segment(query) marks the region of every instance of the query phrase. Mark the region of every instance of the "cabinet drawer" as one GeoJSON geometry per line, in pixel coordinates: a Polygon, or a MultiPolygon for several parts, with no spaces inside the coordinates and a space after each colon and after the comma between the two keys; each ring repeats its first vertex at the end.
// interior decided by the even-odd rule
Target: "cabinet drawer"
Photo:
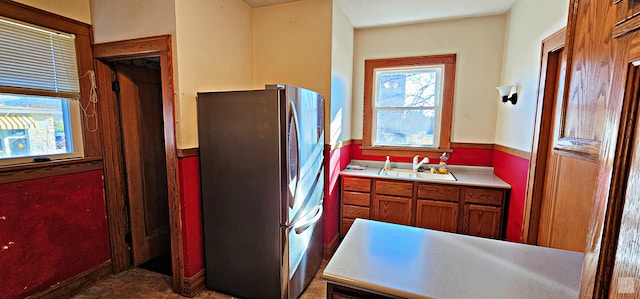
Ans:
{"type": "Polygon", "coordinates": [[[351,205],[364,206],[368,207],[370,204],[370,194],[368,193],[363,193],[348,191],[344,191],[343,194],[343,204],[351,205]]]}
{"type": "Polygon", "coordinates": [[[472,203],[501,206],[504,192],[503,190],[495,189],[473,188],[467,188],[465,194],[465,203],[472,203]]]}
{"type": "Polygon", "coordinates": [[[347,177],[343,177],[343,188],[344,190],[353,191],[368,192],[367,193],[371,191],[371,180],[367,179],[359,178],[347,177]]]}
{"type": "Polygon", "coordinates": [[[342,217],[353,218],[358,218],[369,219],[369,208],[367,207],[352,206],[348,205],[343,205],[342,217]]]}
{"type": "Polygon", "coordinates": [[[383,181],[379,180],[375,182],[375,194],[395,195],[399,196],[412,197],[413,191],[413,183],[405,182],[399,182],[383,181]]]}
{"type": "Polygon", "coordinates": [[[443,200],[444,201],[458,202],[460,197],[460,187],[452,186],[441,185],[423,184],[418,185],[418,198],[427,199],[443,200]]]}

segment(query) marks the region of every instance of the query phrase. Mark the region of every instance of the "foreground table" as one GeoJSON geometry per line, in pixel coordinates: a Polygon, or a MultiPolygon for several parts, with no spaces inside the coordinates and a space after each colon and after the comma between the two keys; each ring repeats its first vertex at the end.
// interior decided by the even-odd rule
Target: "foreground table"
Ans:
{"type": "Polygon", "coordinates": [[[327,298],[453,298],[577,298],[583,257],[581,253],[423,229],[362,219],[357,219],[323,272],[323,277],[328,283],[327,298]]]}

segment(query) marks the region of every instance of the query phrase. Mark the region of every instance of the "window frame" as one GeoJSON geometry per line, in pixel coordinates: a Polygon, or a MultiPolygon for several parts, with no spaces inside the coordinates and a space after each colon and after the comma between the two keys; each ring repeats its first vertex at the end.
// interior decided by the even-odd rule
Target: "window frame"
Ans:
{"type": "Polygon", "coordinates": [[[418,154],[429,154],[434,153],[451,152],[451,131],[453,111],[456,63],[456,54],[443,54],[441,55],[419,56],[397,58],[375,59],[369,59],[365,60],[364,88],[364,96],[363,133],[363,137],[361,149],[364,155],[372,155],[381,156],[388,155],[409,157],[418,154]],[[444,75],[442,85],[440,127],[438,146],[432,147],[376,146],[373,145],[373,124],[375,123],[374,94],[375,72],[377,69],[392,68],[431,67],[429,66],[443,66],[444,75]]]}
{"type": "MultiPolygon", "coordinates": [[[[79,161],[83,161],[93,157],[102,157],[102,143],[100,137],[100,126],[97,107],[91,101],[91,82],[88,76],[82,77],[88,71],[93,69],[92,31],[90,25],[19,3],[0,1],[0,16],[66,33],[72,34],[76,36],[75,44],[77,68],[79,77],[80,95],[77,105],[69,103],[70,110],[77,109],[78,113],[82,114],[80,106],[85,107],[95,112],[89,119],[81,115],[77,124],[72,125],[72,133],[74,140],[74,154],[58,154],[44,155],[51,158],[53,164],[57,161],[71,159],[79,161]],[[77,143],[80,137],[81,143],[77,143]]],[[[33,162],[34,158],[42,155],[37,155],[28,157],[4,159],[4,163],[0,163],[0,171],[10,171],[20,165],[33,162]]],[[[51,162],[40,162],[43,166],[51,162]]],[[[42,94],[31,94],[33,95],[42,96],[42,94]]]]}

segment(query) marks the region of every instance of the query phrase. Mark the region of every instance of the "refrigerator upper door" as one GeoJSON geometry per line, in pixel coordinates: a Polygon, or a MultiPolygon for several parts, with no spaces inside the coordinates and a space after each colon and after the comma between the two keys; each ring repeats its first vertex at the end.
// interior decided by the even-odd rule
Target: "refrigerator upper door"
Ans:
{"type": "Polygon", "coordinates": [[[289,140],[288,161],[294,161],[293,155],[297,157],[296,165],[289,164],[289,186],[290,190],[287,205],[288,209],[285,213],[284,224],[288,225],[306,215],[306,209],[312,197],[312,190],[318,180],[318,176],[323,167],[324,131],[323,121],[324,117],[324,108],[322,95],[310,90],[287,86],[286,95],[288,109],[287,113],[289,122],[287,126],[290,130],[297,129],[297,132],[288,131],[289,140]],[[297,137],[297,148],[294,148],[293,136],[297,137]]]}

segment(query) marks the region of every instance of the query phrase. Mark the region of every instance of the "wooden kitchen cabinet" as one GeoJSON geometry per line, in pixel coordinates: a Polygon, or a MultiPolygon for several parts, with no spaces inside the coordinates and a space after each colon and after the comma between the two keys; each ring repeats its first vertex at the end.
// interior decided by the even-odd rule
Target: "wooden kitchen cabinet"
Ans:
{"type": "Polygon", "coordinates": [[[430,200],[421,200],[420,198],[417,202],[416,213],[416,226],[419,227],[449,232],[457,232],[458,224],[458,217],[459,203],[445,202],[430,200]]]}
{"type": "Polygon", "coordinates": [[[466,204],[464,208],[464,226],[463,233],[470,235],[497,239],[501,237],[501,230],[502,209],[498,207],[487,206],[471,204],[466,204]]]}
{"type": "Polygon", "coordinates": [[[374,199],[374,214],[372,218],[373,220],[406,225],[411,225],[411,198],[398,197],[394,196],[376,195],[374,199]]]}
{"type": "Polygon", "coordinates": [[[458,232],[459,214],[459,204],[461,188],[457,186],[440,185],[436,184],[419,183],[418,188],[416,212],[416,219],[415,226],[424,228],[450,232],[458,232]]]}
{"type": "Polygon", "coordinates": [[[509,191],[505,189],[408,181],[342,176],[340,235],[344,237],[356,218],[361,218],[437,230],[498,239],[504,238],[506,208],[509,191]]]}
{"type": "Polygon", "coordinates": [[[370,219],[371,188],[372,180],[364,178],[346,177],[342,176],[341,195],[342,200],[341,205],[341,223],[340,236],[343,237],[351,226],[356,218],[370,219]]]}
{"type": "Polygon", "coordinates": [[[414,186],[414,182],[396,181],[375,180],[374,184],[373,207],[373,215],[372,219],[387,222],[406,225],[411,225],[413,221],[412,220],[413,193],[414,186]]]}
{"type": "Polygon", "coordinates": [[[472,187],[466,187],[465,194],[463,204],[464,204],[463,223],[462,233],[470,235],[498,239],[503,237],[503,218],[505,202],[505,191],[501,189],[482,188],[472,187]]]}
{"type": "Polygon", "coordinates": [[[393,299],[393,297],[389,297],[371,293],[361,290],[351,288],[331,283],[327,283],[327,289],[326,298],[329,299],[393,299]]]}

